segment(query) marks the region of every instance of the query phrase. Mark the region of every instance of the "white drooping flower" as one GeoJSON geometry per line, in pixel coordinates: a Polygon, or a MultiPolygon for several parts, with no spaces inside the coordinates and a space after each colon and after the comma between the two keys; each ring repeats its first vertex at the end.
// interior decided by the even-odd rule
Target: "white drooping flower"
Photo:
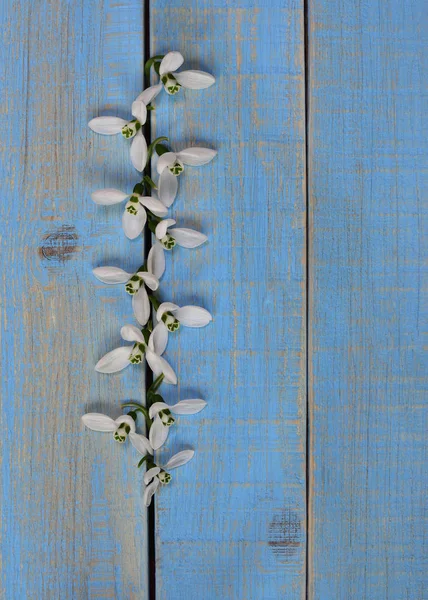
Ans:
{"type": "Polygon", "coordinates": [[[107,284],[125,284],[125,289],[128,294],[132,295],[132,303],[134,314],[136,319],[142,326],[146,325],[150,317],[151,309],[149,298],[146,290],[146,286],[153,291],[157,290],[159,286],[159,281],[153,274],[142,267],[135,273],[129,273],[120,268],[106,266],[108,267],[100,267],[93,269],[93,273],[98,280],[107,284]]]}
{"type": "Polygon", "coordinates": [[[159,84],[148,88],[141,93],[132,104],[131,112],[134,119],[130,121],[114,116],[104,116],[95,118],[90,121],[88,125],[95,132],[104,135],[113,135],[121,133],[127,139],[134,138],[131,144],[130,153],[131,161],[134,167],[139,171],[143,171],[146,165],[148,157],[147,143],[142,132],[142,127],[145,123],[147,118],[147,106],[157,95],[161,89],[161,84],[159,84]]]}
{"type": "Polygon", "coordinates": [[[217,155],[217,151],[208,148],[198,147],[190,147],[178,152],[166,152],[160,155],[158,159],[156,168],[159,175],[158,188],[159,199],[166,207],[170,207],[176,196],[178,188],[178,182],[177,178],[184,170],[184,165],[191,166],[201,166],[210,162],[217,155]]]}
{"type": "Polygon", "coordinates": [[[129,415],[123,415],[114,420],[109,416],[99,413],[88,413],[82,416],[82,421],[86,427],[94,431],[113,433],[114,440],[120,443],[124,443],[128,437],[135,448],[142,454],[148,453],[153,455],[153,449],[149,441],[144,435],[136,433],[136,428],[134,419],[129,415]]]}
{"type": "Polygon", "coordinates": [[[153,496],[157,490],[160,484],[168,484],[172,478],[168,471],[184,465],[192,459],[194,455],[194,450],[185,450],[173,455],[164,466],[159,466],[153,463],[149,463],[150,468],[146,472],[144,476],[144,482],[146,486],[144,491],[143,498],[144,503],[148,507],[150,504],[153,496]]]}
{"type": "Polygon", "coordinates": [[[177,376],[167,361],[161,356],[165,350],[168,336],[165,327],[155,326],[150,336],[147,344],[142,332],[136,327],[132,325],[126,325],[120,329],[121,337],[127,341],[133,342],[133,346],[121,346],[111,351],[101,358],[95,366],[95,370],[102,373],[115,373],[121,371],[130,364],[138,364],[142,363],[144,357],[156,377],[163,373],[165,383],[177,385],[177,376]]]}
{"type": "Polygon", "coordinates": [[[144,196],[134,191],[132,194],[126,193],[116,189],[110,188],[95,191],[91,194],[92,199],[96,204],[103,205],[112,205],[120,203],[128,199],[122,219],[122,225],[126,236],[130,239],[134,239],[140,235],[145,225],[147,218],[146,208],[158,217],[162,217],[167,214],[167,210],[165,206],[159,199],[154,196],[144,196]]]}
{"type": "Polygon", "coordinates": [[[176,304],[169,302],[163,302],[158,308],[156,314],[157,321],[159,322],[157,326],[164,326],[164,328],[172,332],[177,331],[181,325],[193,328],[200,328],[208,325],[211,320],[212,322],[212,315],[204,308],[190,305],[181,307],[176,304]]]}
{"type": "Polygon", "coordinates": [[[174,219],[163,219],[156,225],[155,232],[156,237],[164,248],[168,250],[172,249],[177,244],[185,248],[196,248],[208,240],[207,236],[195,230],[184,228],[171,227],[177,223],[174,219]]]}
{"type": "Polygon", "coordinates": [[[171,413],[179,415],[190,415],[198,413],[207,405],[206,401],[199,399],[187,399],[179,402],[172,406],[169,405],[164,402],[156,402],[149,408],[149,415],[153,422],[150,428],[149,435],[149,441],[154,450],[159,449],[165,442],[168,436],[169,428],[174,424],[175,420],[171,413]]]}
{"type": "Polygon", "coordinates": [[[215,78],[209,73],[197,70],[192,70],[177,72],[183,63],[184,59],[180,52],[173,51],[166,54],[160,63],[159,70],[160,79],[166,91],[170,95],[175,95],[182,87],[195,90],[208,88],[215,83],[215,78]]]}

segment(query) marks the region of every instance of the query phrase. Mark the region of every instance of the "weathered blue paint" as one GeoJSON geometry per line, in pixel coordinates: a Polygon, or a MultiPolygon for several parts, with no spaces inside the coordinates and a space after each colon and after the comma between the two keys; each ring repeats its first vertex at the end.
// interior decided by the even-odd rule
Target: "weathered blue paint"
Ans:
{"type": "Polygon", "coordinates": [[[132,244],[125,240],[120,227],[120,208],[109,210],[95,207],[90,198],[90,191],[106,185],[121,187],[136,179],[128,158],[128,144],[120,138],[100,138],[88,130],[87,121],[101,111],[128,115],[131,101],[142,88],[143,8],[140,0],[121,2],[43,0],[37,2],[1,2],[0,12],[2,46],[1,103],[2,145],[0,167],[3,192],[0,205],[2,285],[1,332],[2,363],[1,464],[1,547],[2,563],[0,596],[18,599],[146,598],[146,511],[142,506],[135,454],[113,442],[111,437],[84,431],[79,418],[88,409],[119,414],[119,402],[126,398],[142,399],[144,378],[140,369],[115,377],[103,377],[92,370],[97,358],[119,340],[119,327],[133,316],[122,290],[98,286],[91,274],[92,267],[111,262],[129,267],[141,264],[141,241],[132,244]]]}
{"type": "Polygon", "coordinates": [[[426,466],[424,439],[426,431],[427,361],[423,354],[422,337],[427,314],[423,304],[424,256],[427,241],[423,237],[427,189],[427,133],[424,102],[428,75],[426,67],[427,28],[426,1],[376,0],[311,0],[309,17],[310,53],[310,232],[310,386],[311,421],[310,598],[343,600],[424,599],[426,540],[424,521],[426,466]]]}
{"type": "Polygon", "coordinates": [[[181,93],[174,98],[162,97],[156,111],[156,135],[170,135],[175,149],[194,144],[218,148],[219,154],[213,163],[200,168],[188,168],[180,178],[180,193],[170,212],[181,225],[198,225],[209,237],[209,243],[195,251],[179,249],[169,258],[161,290],[163,300],[200,304],[213,311],[214,323],[202,330],[183,330],[171,337],[167,354],[179,376],[178,391],[168,390],[168,401],[202,395],[209,405],[199,416],[183,417],[171,433],[165,455],[191,444],[197,451],[193,462],[174,473],[173,483],[159,494],[156,502],[157,598],[167,600],[217,600],[221,598],[256,600],[301,599],[305,591],[305,239],[303,2],[285,0],[253,4],[247,0],[238,3],[199,1],[185,5],[177,0],[154,0],[151,4],[152,53],[179,49],[187,59],[183,68],[200,68],[215,73],[217,84],[206,91],[181,93]]]}

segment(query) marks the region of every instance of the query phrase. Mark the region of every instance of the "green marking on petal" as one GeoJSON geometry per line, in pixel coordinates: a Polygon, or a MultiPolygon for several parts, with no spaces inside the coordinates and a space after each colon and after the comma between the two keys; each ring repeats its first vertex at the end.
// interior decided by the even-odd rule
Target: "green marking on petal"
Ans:
{"type": "Polygon", "coordinates": [[[178,93],[181,88],[181,86],[176,79],[171,73],[168,73],[163,75],[161,80],[167,93],[171,95],[176,95],[174,94],[178,93]]]}
{"type": "Polygon", "coordinates": [[[164,426],[169,427],[174,424],[175,421],[174,416],[173,418],[169,409],[166,409],[164,410],[159,411],[158,415],[162,422],[164,426]]]}
{"type": "Polygon", "coordinates": [[[181,161],[177,159],[173,164],[168,167],[172,174],[176,175],[174,176],[179,176],[184,170],[184,166],[182,162],[181,161]]]}
{"type": "Polygon", "coordinates": [[[165,485],[166,484],[170,483],[170,482],[172,478],[170,474],[163,470],[157,475],[159,476],[157,476],[160,482],[165,485]]]}
{"type": "Polygon", "coordinates": [[[141,123],[135,119],[127,123],[122,129],[122,135],[127,139],[133,138],[141,127],[141,123]]]}
{"type": "Polygon", "coordinates": [[[178,330],[180,326],[180,322],[174,317],[172,313],[168,312],[167,312],[162,315],[162,320],[166,326],[169,331],[172,332],[178,331],[178,330]]]}
{"type": "Polygon", "coordinates": [[[176,245],[176,241],[170,234],[166,234],[160,241],[160,242],[166,250],[170,250],[176,245]]]}

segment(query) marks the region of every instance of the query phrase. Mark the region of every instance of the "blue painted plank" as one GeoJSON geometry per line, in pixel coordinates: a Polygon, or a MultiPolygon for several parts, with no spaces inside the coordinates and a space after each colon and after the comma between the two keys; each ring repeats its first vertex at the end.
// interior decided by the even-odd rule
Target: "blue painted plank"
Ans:
{"type": "Polygon", "coordinates": [[[169,213],[183,226],[197,226],[209,236],[209,243],[194,251],[179,249],[168,256],[166,276],[159,290],[164,300],[205,305],[214,315],[214,323],[202,330],[184,329],[170,339],[167,355],[179,375],[178,389],[168,389],[167,401],[202,396],[209,404],[201,415],[180,418],[169,437],[164,456],[191,444],[196,450],[195,459],[184,468],[175,472],[172,484],[158,494],[156,505],[157,598],[171,600],[216,600],[223,598],[254,600],[301,599],[305,594],[305,232],[303,2],[293,0],[229,3],[222,1],[195,0],[185,5],[177,0],[152,0],[151,7],[152,54],[179,49],[187,59],[183,68],[207,69],[217,77],[216,85],[204,91],[182,91],[172,99],[164,94],[157,104],[155,129],[157,135],[169,135],[175,149],[194,144],[218,148],[216,161],[202,168],[188,168],[180,178],[179,194],[169,213]]]}
{"type": "Polygon", "coordinates": [[[311,481],[309,594],[315,600],[357,598],[361,600],[399,599],[418,600],[425,597],[423,558],[427,552],[424,510],[426,471],[426,424],[427,364],[422,337],[427,313],[423,301],[426,268],[423,263],[427,207],[427,129],[423,106],[428,76],[426,65],[427,32],[426,1],[376,0],[311,0],[309,17],[310,81],[309,189],[310,193],[310,363],[311,481]]]}
{"type": "Polygon", "coordinates": [[[133,317],[131,307],[120,290],[98,285],[91,274],[92,267],[111,262],[129,268],[141,264],[142,242],[130,243],[121,233],[120,208],[104,209],[92,204],[89,192],[102,186],[128,187],[137,179],[129,161],[128,144],[122,139],[97,137],[86,127],[89,119],[103,112],[127,116],[132,99],[142,90],[143,7],[140,0],[94,0],[1,2],[0,11],[2,49],[0,118],[2,134],[0,175],[4,186],[0,205],[2,285],[1,330],[2,367],[1,462],[1,548],[2,562],[0,596],[19,599],[147,598],[146,512],[142,502],[132,449],[115,444],[111,437],[84,431],[79,417],[89,409],[120,415],[120,401],[129,398],[142,400],[144,380],[141,370],[128,370],[126,374],[109,377],[94,373],[96,360],[119,340],[119,327],[133,317]]]}

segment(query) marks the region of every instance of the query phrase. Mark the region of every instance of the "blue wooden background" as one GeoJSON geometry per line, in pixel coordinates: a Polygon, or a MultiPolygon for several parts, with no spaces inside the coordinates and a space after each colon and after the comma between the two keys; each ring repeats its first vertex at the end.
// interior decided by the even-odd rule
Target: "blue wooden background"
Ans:
{"type": "Polygon", "coordinates": [[[169,135],[179,149],[192,143],[216,147],[220,155],[207,167],[185,170],[172,212],[182,226],[199,226],[210,242],[196,251],[177,250],[168,259],[162,294],[165,299],[204,305],[215,317],[208,329],[182,331],[171,341],[166,354],[180,376],[178,388],[168,390],[167,401],[199,395],[210,403],[201,415],[181,418],[169,438],[164,455],[192,444],[196,457],[156,499],[156,598],[164,600],[297,600],[421,600],[427,597],[425,582],[426,368],[422,337],[426,327],[426,280],[427,146],[426,103],[428,19],[424,0],[264,0],[260,2],[213,0],[151,0],[148,7],[140,0],[6,0],[0,4],[1,44],[1,342],[1,599],[149,599],[147,514],[142,502],[143,485],[134,450],[83,430],[79,416],[90,409],[118,415],[121,400],[144,400],[144,374],[137,368],[110,377],[93,372],[96,360],[119,341],[119,326],[134,319],[122,291],[95,282],[90,269],[109,263],[130,270],[142,263],[142,240],[127,241],[120,228],[121,207],[96,207],[89,192],[100,187],[126,188],[136,180],[125,141],[92,135],[87,120],[102,113],[128,117],[130,104],[142,88],[145,42],[154,54],[176,49],[184,53],[187,67],[210,70],[218,80],[211,89],[161,98],[151,122],[156,135],[169,135]]]}

